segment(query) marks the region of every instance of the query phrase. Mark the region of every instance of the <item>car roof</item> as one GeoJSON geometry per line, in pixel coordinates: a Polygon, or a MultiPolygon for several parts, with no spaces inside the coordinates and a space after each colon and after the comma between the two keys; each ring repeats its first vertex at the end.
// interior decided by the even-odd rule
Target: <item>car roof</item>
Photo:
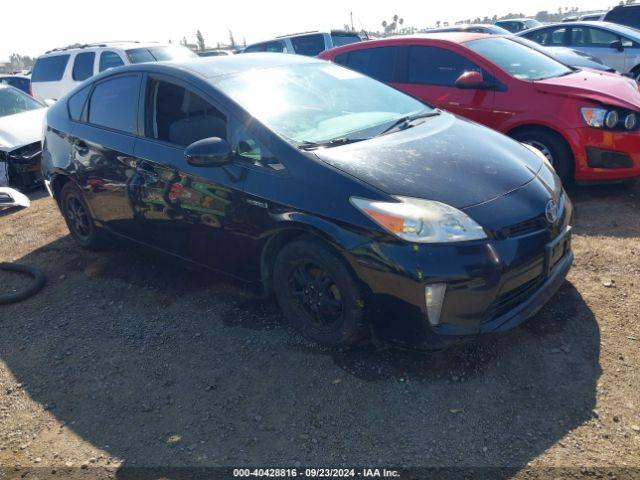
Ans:
{"type": "Polygon", "coordinates": [[[138,63],[107,70],[92,79],[98,79],[113,73],[135,70],[153,71],[160,72],[168,68],[186,71],[208,79],[220,76],[231,75],[248,71],[265,69],[291,65],[318,64],[326,63],[326,61],[313,57],[281,53],[258,52],[238,55],[203,57],[196,57],[187,59],[147,63],[138,63]]]}
{"type": "Polygon", "coordinates": [[[518,32],[518,35],[525,34],[529,34],[536,31],[548,28],[552,28],[557,25],[560,28],[569,26],[590,26],[603,28],[618,32],[623,32],[629,36],[640,37],[640,31],[628,26],[610,22],[602,21],[573,21],[571,22],[565,22],[558,24],[548,25],[544,25],[527,30],[523,32],[518,32]]]}
{"type": "Polygon", "coordinates": [[[164,47],[171,46],[170,44],[154,42],[121,41],[123,42],[111,41],[113,42],[100,42],[78,45],[72,45],[65,47],[56,48],[48,51],[42,56],[51,56],[61,54],[73,53],[87,50],[107,48],[114,49],[120,49],[124,50],[138,48],[164,47]]]}
{"type": "Polygon", "coordinates": [[[513,21],[523,21],[536,20],[532,18],[526,18],[522,17],[524,18],[514,18],[504,19],[496,21],[496,24],[499,23],[513,21]]]}
{"type": "MultiPolygon", "coordinates": [[[[390,37],[386,39],[381,39],[381,41],[388,40],[418,40],[422,39],[429,40],[436,40],[460,44],[478,39],[491,37],[492,35],[482,33],[468,32],[436,32],[430,33],[427,31],[426,33],[411,35],[390,37]]],[[[363,44],[368,44],[371,42],[366,42],[363,44]]]]}

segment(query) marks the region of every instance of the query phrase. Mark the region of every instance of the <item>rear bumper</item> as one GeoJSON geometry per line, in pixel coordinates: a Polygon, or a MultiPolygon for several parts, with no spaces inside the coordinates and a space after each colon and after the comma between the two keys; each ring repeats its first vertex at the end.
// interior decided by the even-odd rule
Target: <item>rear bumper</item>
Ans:
{"type": "Polygon", "coordinates": [[[575,160],[575,180],[581,182],[623,180],[640,176],[640,131],[627,132],[621,131],[609,131],[586,127],[569,130],[568,134],[575,160]]]}

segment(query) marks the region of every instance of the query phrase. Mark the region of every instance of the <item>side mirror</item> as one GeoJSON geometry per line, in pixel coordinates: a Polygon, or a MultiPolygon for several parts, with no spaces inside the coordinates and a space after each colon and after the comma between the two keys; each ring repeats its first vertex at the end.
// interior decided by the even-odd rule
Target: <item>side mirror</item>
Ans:
{"type": "Polygon", "coordinates": [[[467,71],[462,73],[455,82],[455,87],[463,89],[474,89],[486,87],[482,73],[477,71],[467,71]]]}
{"type": "Polygon", "coordinates": [[[231,161],[232,155],[232,151],[227,141],[217,137],[210,137],[194,142],[185,149],[185,160],[191,165],[199,167],[217,167],[225,165],[231,161]]]}
{"type": "Polygon", "coordinates": [[[624,49],[623,45],[621,40],[615,40],[609,44],[610,48],[615,49],[619,51],[623,51],[624,49]]]}

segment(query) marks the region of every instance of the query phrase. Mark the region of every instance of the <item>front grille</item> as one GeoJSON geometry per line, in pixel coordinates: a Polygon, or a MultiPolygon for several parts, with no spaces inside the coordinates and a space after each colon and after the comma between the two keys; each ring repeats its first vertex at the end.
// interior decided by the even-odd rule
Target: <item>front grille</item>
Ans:
{"type": "Polygon", "coordinates": [[[501,229],[496,232],[498,237],[504,239],[522,236],[544,230],[549,227],[544,216],[539,216],[534,218],[520,222],[510,226],[501,229]]]}

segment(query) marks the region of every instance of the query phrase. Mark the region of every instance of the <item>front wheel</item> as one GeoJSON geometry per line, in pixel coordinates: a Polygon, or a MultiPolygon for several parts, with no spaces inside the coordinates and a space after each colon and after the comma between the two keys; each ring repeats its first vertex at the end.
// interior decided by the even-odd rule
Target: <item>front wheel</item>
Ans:
{"type": "Polygon", "coordinates": [[[366,330],[363,320],[363,303],[362,296],[357,280],[340,258],[320,243],[312,240],[299,240],[286,245],[280,252],[275,261],[273,274],[275,294],[286,319],[307,338],[321,344],[340,347],[350,346],[363,339],[366,334],[366,330]]]}
{"type": "Polygon", "coordinates": [[[514,139],[538,149],[550,161],[563,183],[567,183],[573,180],[574,168],[574,160],[572,152],[562,137],[553,132],[535,128],[528,128],[519,131],[512,135],[514,139]]]}

